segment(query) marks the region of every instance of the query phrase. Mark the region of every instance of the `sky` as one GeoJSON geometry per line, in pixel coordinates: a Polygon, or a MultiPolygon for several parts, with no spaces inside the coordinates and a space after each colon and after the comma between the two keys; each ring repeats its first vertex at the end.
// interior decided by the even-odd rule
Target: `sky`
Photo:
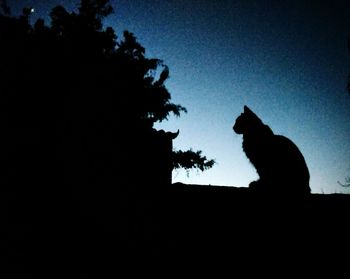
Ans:
{"type": "MultiPolygon", "coordinates": [[[[157,129],[172,131],[180,130],[180,134],[174,141],[174,148],[178,150],[201,150],[208,159],[215,159],[217,163],[213,168],[204,172],[179,170],[173,171],[173,181],[194,184],[246,187],[259,177],[242,150],[242,136],[234,133],[232,127],[235,120],[243,110],[244,105],[250,107],[274,132],[288,137],[295,142],[305,157],[311,175],[310,184],[313,193],[350,193],[350,188],[344,188],[336,182],[345,182],[345,177],[350,175],[350,96],[346,90],[347,77],[350,73],[350,53],[347,48],[347,39],[350,35],[350,2],[345,0],[315,1],[287,1],[181,0],[111,0],[115,12],[105,20],[105,26],[112,26],[120,37],[124,29],[133,32],[146,50],[146,56],[162,59],[170,70],[170,77],[166,85],[172,96],[172,102],[186,107],[188,112],[179,118],[171,117],[166,121],[156,125],[157,129]]],[[[50,9],[60,3],[70,11],[77,9],[79,1],[52,1],[8,0],[14,15],[24,6],[32,6],[35,10],[34,14],[47,20],[50,9]]]]}

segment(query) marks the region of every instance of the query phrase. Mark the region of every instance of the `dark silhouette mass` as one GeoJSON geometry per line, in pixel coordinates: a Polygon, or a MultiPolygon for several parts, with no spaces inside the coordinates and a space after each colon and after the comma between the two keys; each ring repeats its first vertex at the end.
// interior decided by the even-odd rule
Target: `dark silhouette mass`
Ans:
{"type": "MultiPolygon", "coordinates": [[[[154,129],[154,123],[167,120],[170,115],[180,116],[186,109],[180,105],[173,104],[165,83],[169,76],[169,69],[161,60],[146,57],[144,49],[132,33],[125,31],[120,40],[111,27],[103,28],[102,19],[113,11],[107,0],[82,0],[77,12],[69,12],[62,6],[54,7],[51,12],[51,25],[47,26],[42,18],[30,25],[31,10],[26,7],[18,18],[10,16],[10,9],[3,0],[0,12],[0,119],[1,126],[0,181],[0,225],[6,236],[1,244],[1,263],[8,267],[12,278],[37,278],[39,273],[48,278],[56,277],[89,278],[114,278],[126,271],[140,270],[140,264],[148,261],[155,270],[163,269],[161,260],[174,265],[167,270],[179,269],[179,260],[186,256],[193,260],[203,255],[209,259],[222,255],[232,255],[235,259],[262,258],[276,241],[288,240],[275,254],[291,254],[302,249],[301,241],[309,233],[318,236],[317,232],[329,224],[336,211],[347,212],[349,201],[344,198],[330,200],[327,209],[322,206],[323,199],[318,197],[309,204],[307,199],[285,204],[285,198],[274,202],[266,195],[253,195],[244,188],[172,184],[171,173],[174,168],[207,170],[214,165],[214,161],[208,159],[199,151],[173,151],[173,140],[182,133],[154,129]],[[309,221],[316,212],[327,219],[309,221]],[[285,216],[282,223],[278,214],[285,216]]],[[[303,158],[297,147],[284,137],[276,136],[247,107],[235,126],[235,131],[243,134],[245,151],[259,173],[261,180],[254,183],[257,190],[265,188],[270,192],[297,193],[309,193],[308,172],[303,158]],[[266,160],[265,151],[259,144],[267,145],[268,158],[275,158],[266,160]]]]}
{"type": "Polygon", "coordinates": [[[40,18],[31,24],[31,8],[23,8],[22,14],[17,17],[10,15],[10,9],[3,0],[0,9],[0,52],[1,154],[1,194],[10,216],[3,217],[9,221],[5,226],[8,233],[15,231],[18,236],[8,244],[9,250],[4,252],[10,255],[10,262],[16,262],[18,254],[22,254],[20,262],[26,265],[23,269],[31,270],[33,262],[38,261],[49,266],[54,264],[55,260],[50,261],[50,256],[63,257],[72,264],[77,257],[80,263],[100,262],[95,255],[109,254],[101,257],[101,263],[111,255],[98,245],[106,239],[104,246],[111,245],[119,253],[138,253],[146,247],[151,248],[160,229],[157,225],[149,227],[159,221],[162,211],[163,197],[171,183],[172,169],[181,167],[207,169],[215,163],[197,151],[173,151],[173,140],[180,134],[154,129],[154,123],[167,120],[170,115],[180,116],[187,109],[171,102],[171,96],[165,85],[169,75],[169,68],[159,59],[146,57],[145,50],[132,33],[125,31],[122,38],[118,39],[113,29],[102,25],[102,20],[113,11],[108,0],[82,0],[77,12],[69,12],[62,6],[56,6],[50,11],[51,22],[49,26],[40,18]],[[38,250],[38,258],[30,255],[38,250]]]}
{"type": "Polygon", "coordinates": [[[249,184],[250,189],[263,192],[266,191],[270,193],[299,194],[306,194],[310,193],[309,181],[310,179],[309,171],[304,158],[297,146],[289,139],[283,136],[274,134],[270,127],[264,124],[254,112],[244,105],[244,111],[236,120],[233,129],[237,134],[243,134],[243,150],[250,161],[256,169],[260,179],[249,184]]]}
{"type": "Polygon", "coordinates": [[[66,11],[62,6],[54,7],[51,12],[51,25],[47,27],[42,19],[38,19],[32,26],[30,22],[31,10],[24,7],[22,15],[17,18],[0,14],[0,39],[2,104],[3,138],[7,148],[2,160],[9,162],[6,167],[22,173],[22,178],[46,181],[50,177],[57,176],[57,183],[86,184],[97,185],[111,183],[117,186],[123,181],[137,185],[156,179],[161,184],[171,182],[171,170],[185,165],[203,170],[211,167],[213,162],[191,150],[185,157],[176,156],[177,151],[173,151],[167,134],[153,128],[154,123],[167,120],[171,113],[178,116],[187,110],[180,105],[173,104],[165,83],[169,75],[169,69],[161,60],[145,57],[145,50],[137,41],[132,33],[125,31],[120,41],[111,27],[103,28],[102,19],[113,11],[107,0],[81,1],[78,13],[66,11]]]}

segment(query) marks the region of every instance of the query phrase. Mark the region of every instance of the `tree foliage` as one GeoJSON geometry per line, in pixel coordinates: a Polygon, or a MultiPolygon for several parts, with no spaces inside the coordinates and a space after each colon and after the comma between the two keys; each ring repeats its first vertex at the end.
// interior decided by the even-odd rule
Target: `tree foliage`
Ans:
{"type": "Polygon", "coordinates": [[[188,170],[194,168],[198,169],[202,171],[212,168],[216,161],[212,160],[208,160],[205,156],[202,155],[202,151],[198,151],[194,152],[191,148],[190,150],[184,151],[178,150],[180,151],[175,151],[173,154],[173,168],[176,169],[182,168],[186,170],[188,170]]]}
{"type": "Polygon", "coordinates": [[[9,6],[7,5],[7,1],[5,0],[0,0],[0,14],[3,13],[6,15],[10,15],[11,14],[11,10],[9,6]]]}
{"type": "Polygon", "coordinates": [[[350,176],[349,176],[345,178],[345,183],[342,183],[338,181],[338,185],[339,184],[343,187],[350,187],[350,176]]]}
{"type": "MultiPolygon", "coordinates": [[[[55,142],[61,142],[61,148],[65,153],[76,152],[83,154],[84,150],[89,150],[90,154],[105,154],[113,149],[118,154],[118,146],[130,144],[131,138],[135,146],[140,140],[140,136],[146,131],[151,131],[155,122],[160,122],[168,119],[170,115],[180,116],[186,109],[180,105],[171,102],[171,95],[165,85],[169,75],[169,69],[161,59],[146,57],[144,48],[137,40],[133,33],[124,30],[123,37],[119,39],[112,27],[103,27],[103,19],[114,11],[108,0],[81,0],[78,12],[69,12],[62,6],[56,6],[50,11],[51,22],[49,26],[40,17],[32,26],[30,22],[31,10],[25,7],[21,16],[15,17],[10,16],[10,10],[5,1],[2,2],[2,13],[0,13],[0,58],[1,62],[0,71],[3,93],[1,102],[7,106],[1,111],[6,120],[7,143],[18,151],[18,146],[25,146],[28,142],[44,144],[49,148],[55,142]]],[[[202,156],[200,151],[196,152],[191,150],[181,153],[174,153],[174,167],[209,169],[214,162],[202,156]]],[[[127,153],[124,157],[119,156],[121,161],[135,154],[127,153]]]]}

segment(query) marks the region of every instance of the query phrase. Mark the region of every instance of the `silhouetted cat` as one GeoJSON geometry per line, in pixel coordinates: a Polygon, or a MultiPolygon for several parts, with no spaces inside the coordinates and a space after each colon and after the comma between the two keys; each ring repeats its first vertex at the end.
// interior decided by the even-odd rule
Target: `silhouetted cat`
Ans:
{"type": "Polygon", "coordinates": [[[310,177],[307,165],[302,154],[294,143],[289,139],[283,136],[274,134],[270,127],[266,125],[246,106],[244,106],[244,111],[236,120],[233,129],[237,134],[243,134],[243,150],[250,161],[256,169],[260,179],[249,184],[249,188],[259,191],[275,193],[298,194],[306,194],[310,193],[309,181],[310,177]]]}

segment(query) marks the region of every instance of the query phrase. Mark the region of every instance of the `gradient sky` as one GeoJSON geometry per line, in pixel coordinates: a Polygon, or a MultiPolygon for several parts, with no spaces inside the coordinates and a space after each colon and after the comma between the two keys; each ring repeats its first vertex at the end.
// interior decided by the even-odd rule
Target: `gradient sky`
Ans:
{"type": "MultiPolygon", "coordinates": [[[[257,179],[257,174],[242,150],[242,137],[233,133],[232,128],[235,119],[242,111],[244,105],[248,105],[275,133],[287,136],[297,144],[304,155],[311,174],[310,185],[313,193],[350,193],[350,188],[343,188],[336,181],[344,182],[346,176],[350,175],[350,98],[346,90],[347,77],[350,72],[350,53],[347,49],[347,39],[350,34],[350,2],[334,0],[328,1],[231,1],[181,0],[176,1],[158,0],[111,0],[116,12],[107,18],[105,24],[113,27],[119,36],[124,29],[133,32],[146,50],[146,56],[163,59],[170,69],[170,77],[166,85],[172,95],[172,101],[186,107],[189,112],[178,118],[172,117],[166,122],[159,124],[156,128],[174,131],[180,128],[180,134],[174,142],[175,149],[187,149],[202,150],[204,155],[218,162],[213,168],[205,172],[192,171],[187,174],[184,170],[174,171],[173,182],[246,187],[250,181],[257,179]]],[[[34,6],[36,15],[46,19],[51,8],[60,3],[70,10],[76,9],[79,1],[15,1],[7,0],[15,15],[21,6],[34,6]]]]}

